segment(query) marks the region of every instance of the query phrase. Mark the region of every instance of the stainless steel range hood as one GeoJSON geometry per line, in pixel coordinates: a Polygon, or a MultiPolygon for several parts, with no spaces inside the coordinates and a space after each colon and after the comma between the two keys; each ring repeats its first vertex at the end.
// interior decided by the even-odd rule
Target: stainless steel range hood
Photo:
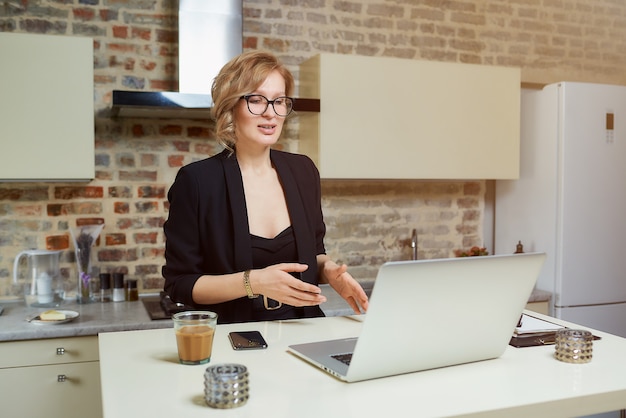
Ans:
{"type": "Polygon", "coordinates": [[[223,65],[233,57],[241,53],[243,48],[243,31],[242,0],[179,0],[179,60],[178,64],[179,78],[179,92],[127,91],[113,90],[112,116],[117,117],[131,117],[207,119],[212,102],[210,92],[212,81],[223,65]]]}

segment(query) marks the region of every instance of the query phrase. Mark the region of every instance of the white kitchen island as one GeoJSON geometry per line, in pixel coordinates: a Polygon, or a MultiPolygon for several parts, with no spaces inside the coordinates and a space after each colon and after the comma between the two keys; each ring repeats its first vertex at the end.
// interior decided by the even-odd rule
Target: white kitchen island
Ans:
{"type": "MultiPolygon", "coordinates": [[[[511,417],[546,416],[555,417],[571,417],[626,408],[626,339],[595,331],[602,339],[594,342],[593,361],[586,364],[570,364],[557,361],[554,357],[554,346],[515,348],[509,346],[502,357],[492,360],[350,384],[341,382],[286,352],[289,344],[359,335],[362,323],[360,317],[331,317],[315,319],[221,325],[217,329],[211,364],[235,362],[247,366],[250,373],[251,398],[245,406],[230,410],[215,410],[205,405],[203,375],[207,365],[190,366],[178,364],[174,329],[162,329],[105,333],[99,334],[99,347],[104,418],[183,416],[187,418],[212,416],[233,417],[300,417],[364,417],[399,416],[433,417],[450,416],[511,417]],[[226,336],[230,330],[261,330],[269,345],[269,349],[241,352],[232,350],[226,336]]],[[[574,325],[544,317],[566,325],[574,325]]]]}

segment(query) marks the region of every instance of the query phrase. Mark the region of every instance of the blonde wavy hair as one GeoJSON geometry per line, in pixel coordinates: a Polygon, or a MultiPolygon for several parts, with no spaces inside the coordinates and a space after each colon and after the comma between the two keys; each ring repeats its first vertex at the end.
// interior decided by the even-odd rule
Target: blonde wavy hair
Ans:
{"type": "Polygon", "coordinates": [[[294,88],[294,79],[290,71],[271,53],[260,51],[249,51],[235,57],[224,66],[213,81],[211,92],[214,104],[211,110],[211,115],[215,122],[215,134],[219,143],[232,152],[236,142],[234,114],[234,109],[243,95],[251,93],[259,87],[273,71],[279,71],[285,82],[285,96],[292,96],[294,88]]]}

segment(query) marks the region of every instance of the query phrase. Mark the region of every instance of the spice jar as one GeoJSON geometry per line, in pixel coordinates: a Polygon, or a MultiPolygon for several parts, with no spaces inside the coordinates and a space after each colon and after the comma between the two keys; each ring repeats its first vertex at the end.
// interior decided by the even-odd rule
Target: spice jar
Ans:
{"type": "Polygon", "coordinates": [[[132,279],[128,279],[126,283],[126,301],[137,301],[138,297],[137,280],[132,279]]]}
{"type": "Polygon", "coordinates": [[[111,281],[111,277],[110,273],[99,273],[100,285],[100,301],[104,303],[105,302],[111,302],[111,291],[110,287],[111,281]]]}
{"type": "Polygon", "coordinates": [[[124,282],[124,273],[113,273],[113,280],[114,284],[112,300],[115,302],[125,301],[124,282]]]}

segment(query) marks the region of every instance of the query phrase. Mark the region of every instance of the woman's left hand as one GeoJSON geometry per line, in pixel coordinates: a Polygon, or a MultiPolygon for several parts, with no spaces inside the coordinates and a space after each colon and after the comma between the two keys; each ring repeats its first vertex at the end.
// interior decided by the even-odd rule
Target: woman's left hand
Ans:
{"type": "Polygon", "coordinates": [[[350,305],[356,314],[366,313],[368,306],[368,297],[361,286],[347,271],[347,267],[344,263],[340,266],[330,260],[326,260],[323,265],[321,273],[323,278],[325,278],[333,289],[350,305]]]}

